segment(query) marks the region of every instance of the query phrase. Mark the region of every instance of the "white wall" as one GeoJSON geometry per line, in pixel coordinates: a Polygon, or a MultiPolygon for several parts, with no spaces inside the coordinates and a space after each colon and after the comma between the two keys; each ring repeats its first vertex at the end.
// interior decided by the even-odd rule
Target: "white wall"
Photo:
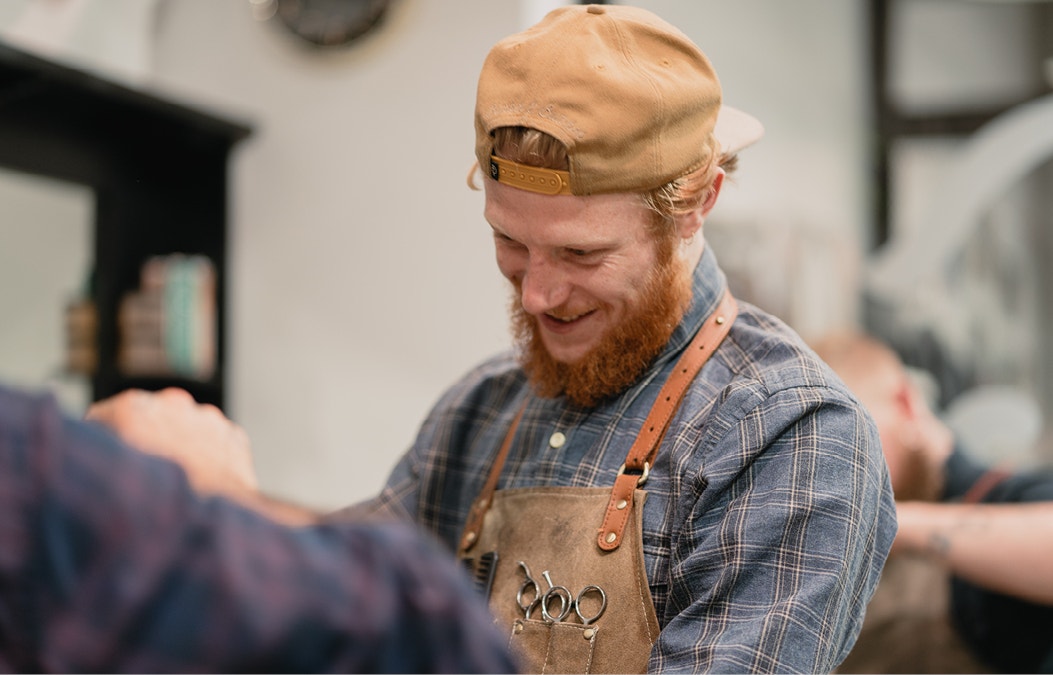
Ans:
{"type": "Polygon", "coordinates": [[[65,320],[64,307],[86,295],[92,263],[94,196],[87,187],[0,168],[0,318],[0,381],[9,386],[35,387],[44,384],[54,391],[63,407],[73,415],[82,411],[90,401],[90,387],[84,378],[67,374],[65,320]]]}
{"type": "Polygon", "coordinates": [[[183,0],[163,6],[156,50],[156,83],[248,118],[258,129],[234,161],[231,315],[230,412],[254,437],[261,479],[272,491],[323,507],[338,506],[376,491],[440,390],[478,358],[505,345],[505,290],[494,266],[479,194],[468,191],[464,181],[471,163],[474,74],[492,41],[516,29],[517,16],[506,3],[399,0],[380,31],[347,50],[323,53],[291,40],[274,22],[254,22],[248,2],[183,0]]]}
{"type": "MultiPolygon", "coordinates": [[[[323,508],[337,507],[376,491],[431,404],[452,380],[483,356],[506,346],[506,289],[495,268],[480,196],[464,187],[464,179],[473,155],[472,109],[476,74],[489,46],[553,3],[536,0],[398,0],[383,29],[352,48],[330,54],[304,49],[271,23],[256,22],[246,0],[161,0],[153,25],[149,86],[251,122],[257,132],[237,150],[233,162],[230,316],[229,411],[253,436],[262,483],[273,493],[323,508]]],[[[841,0],[669,0],[640,3],[684,28],[714,60],[730,102],[756,114],[767,125],[767,139],[745,153],[737,182],[726,189],[710,225],[825,234],[856,242],[867,223],[864,3],[841,0]]],[[[852,320],[851,288],[827,278],[804,281],[798,295],[816,299],[802,317],[812,325],[852,320]]]]}

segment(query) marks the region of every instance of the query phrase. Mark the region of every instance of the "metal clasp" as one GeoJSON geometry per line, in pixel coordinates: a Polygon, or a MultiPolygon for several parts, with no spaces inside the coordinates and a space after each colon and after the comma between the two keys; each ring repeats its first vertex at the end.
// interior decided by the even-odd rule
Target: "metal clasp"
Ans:
{"type": "MultiPolygon", "coordinates": [[[[647,480],[649,476],[650,466],[649,462],[645,462],[642,473],[637,483],[637,486],[642,486],[647,480]]],[[[617,473],[620,475],[624,474],[627,466],[623,463],[619,469],[617,473]]]]}

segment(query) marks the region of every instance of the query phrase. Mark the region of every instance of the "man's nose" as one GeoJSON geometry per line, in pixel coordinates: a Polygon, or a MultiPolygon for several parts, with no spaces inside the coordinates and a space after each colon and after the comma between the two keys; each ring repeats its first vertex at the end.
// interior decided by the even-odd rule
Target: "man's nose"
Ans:
{"type": "Polygon", "coordinates": [[[535,258],[530,261],[522,278],[522,293],[521,302],[524,310],[528,313],[534,315],[540,315],[557,307],[565,302],[569,294],[569,283],[565,274],[549,261],[539,258],[535,258]]]}

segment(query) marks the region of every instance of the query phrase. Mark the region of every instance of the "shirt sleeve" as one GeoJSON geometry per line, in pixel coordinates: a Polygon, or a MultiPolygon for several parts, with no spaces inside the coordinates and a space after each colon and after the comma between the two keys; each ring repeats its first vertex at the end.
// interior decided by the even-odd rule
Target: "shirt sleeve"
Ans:
{"type": "Polygon", "coordinates": [[[851,400],[816,387],[796,387],[763,397],[751,392],[741,400],[728,402],[725,409],[743,411],[729,416],[712,447],[702,448],[708,459],[700,495],[673,545],[665,626],[650,660],[652,670],[707,672],[830,672],[844,659],[859,633],[866,604],[872,595],[895,532],[894,503],[875,427],[869,417],[851,400]]]}
{"type": "Polygon", "coordinates": [[[514,668],[484,606],[456,564],[433,542],[408,526],[342,522],[302,528],[285,527],[226,500],[196,496],[175,464],[128,449],[100,427],[63,418],[49,397],[31,397],[0,389],[0,668],[7,671],[182,672],[511,672],[514,668]]]}

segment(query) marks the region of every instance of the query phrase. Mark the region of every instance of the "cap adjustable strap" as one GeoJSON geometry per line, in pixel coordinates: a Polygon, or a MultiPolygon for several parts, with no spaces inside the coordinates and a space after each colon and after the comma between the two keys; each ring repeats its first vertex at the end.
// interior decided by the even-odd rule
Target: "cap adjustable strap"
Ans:
{"type": "Polygon", "coordinates": [[[608,506],[598,536],[598,544],[602,550],[615,550],[620,544],[632,509],[634,490],[646,480],[661,440],[689,385],[699,371],[727,335],[738,311],[737,304],[730,293],[726,292],[720,303],[709,316],[679,360],[664,385],[615,480],[608,506]]]}
{"type": "Polygon", "coordinates": [[[522,189],[548,195],[565,194],[571,194],[568,171],[535,167],[521,164],[497,157],[491,154],[489,171],[491,179],[522,189]]]}

